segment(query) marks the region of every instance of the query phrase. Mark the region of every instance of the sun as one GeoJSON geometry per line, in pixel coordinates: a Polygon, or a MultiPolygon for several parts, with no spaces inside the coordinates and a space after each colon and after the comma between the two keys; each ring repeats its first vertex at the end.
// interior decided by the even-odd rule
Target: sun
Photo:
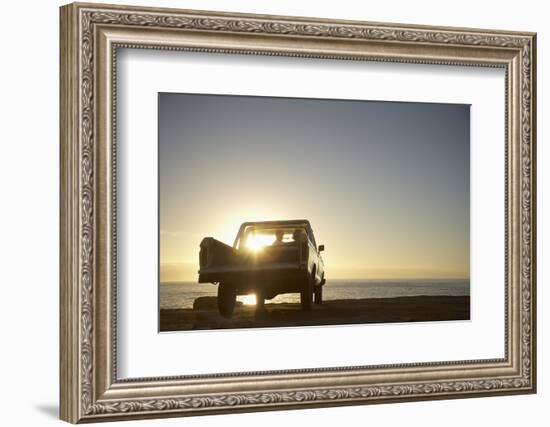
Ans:
{"type": "Polygon", "coordinates": [[[274,235],[266,234],[252,234],[247,238],[246,243],[246,248],[255,252],[261,251],[262,248],[266,246],[272,245],[275,239],[274,235]]]}
{"type": "Polygon", "coordinates": [[[243,295],[238,297],[239,300],[245,305],[256,305],[256,295],[254,294],[250,294],[246,295],[243,295]]]}

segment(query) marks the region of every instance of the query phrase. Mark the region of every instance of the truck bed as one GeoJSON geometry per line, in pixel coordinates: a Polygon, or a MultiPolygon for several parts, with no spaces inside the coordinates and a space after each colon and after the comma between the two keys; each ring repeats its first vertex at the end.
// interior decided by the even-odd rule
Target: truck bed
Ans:
{"type": "Polygon", "coordinates": [[[233,279],[243,279],[247,276],[261,276],[265,274],[295,272],[301,268],[301,247],[296,244],[287,244],[265,247],[260,251],[256,252],[236,249],[213,238],[206,238],[201,242],[200,257],[199,283],[211,282],[213,283],[233,279]]]}

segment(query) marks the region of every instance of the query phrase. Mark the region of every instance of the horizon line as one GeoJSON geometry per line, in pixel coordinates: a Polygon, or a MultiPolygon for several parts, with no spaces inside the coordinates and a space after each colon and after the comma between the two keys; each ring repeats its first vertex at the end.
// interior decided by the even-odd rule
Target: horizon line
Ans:
{"type": "MultiPolygon", "coordinates": [[[[326,278],[327,282],[330,280],[380,280],[384,281],[401,280],[470,280],[470,277],[387,277],[383,278],[377,277],[363,277],[359,278],[347,277],[335,277],[333,278],[326,278]]],[[[164,280],[166,281],[159,280],[159,283],[170,283],[195,282],[195,280],[164,280]]],[[[210,282],[204,282],[207,283],[212,283],[210,282]]],[[[198,281],[195,283],[199,283],[198,281]]]]}

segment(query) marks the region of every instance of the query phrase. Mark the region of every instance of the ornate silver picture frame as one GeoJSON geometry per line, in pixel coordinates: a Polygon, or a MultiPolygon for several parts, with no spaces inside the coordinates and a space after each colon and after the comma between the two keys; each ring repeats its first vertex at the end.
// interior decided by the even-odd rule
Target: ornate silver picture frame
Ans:
{"type": "Polygon", "coordinates": [[[61,219],[60,224],[60,418],[71,423],[314,407],[530,393],[536,392],[536,174],[535,165],[536,121],[536,36],[532,33],[344,21],[76,3],[61,7],[60,68],[61,219]],[[122,379],[117,376],[117,294],[116,117],[117,51],[122,48],[236,54],[460,66],[498,67],[506,73],[502,95],[505,100],[505,175],[501,177],[505,187],[504,272],[505,301],[503,358],[438,362],[351,366],[178,376],[122,379]]]}

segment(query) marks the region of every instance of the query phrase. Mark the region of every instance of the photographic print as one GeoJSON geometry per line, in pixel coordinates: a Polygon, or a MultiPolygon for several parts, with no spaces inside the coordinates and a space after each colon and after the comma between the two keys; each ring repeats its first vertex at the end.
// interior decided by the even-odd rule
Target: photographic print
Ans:
{"type": "Polygon", "coordinates": [[[72,4],[60,8],[60,332],[60,418],[71,423],[93,422],[535,393],[537,389],[536,284],[536,34],[532,32],[430,26],[113,5],[72,4]],[[212,357],[212,348],[224,350],[223,357],[212,357]]]}
{"type": "Polygon", "coordinates": [[[469,244],[470,238],[470,105],[173,93],[158,94],[159,215],[159,270],[160,332],[231,328],[306,326],[343,324],[465,320],[470,318],[469,244]]]}

